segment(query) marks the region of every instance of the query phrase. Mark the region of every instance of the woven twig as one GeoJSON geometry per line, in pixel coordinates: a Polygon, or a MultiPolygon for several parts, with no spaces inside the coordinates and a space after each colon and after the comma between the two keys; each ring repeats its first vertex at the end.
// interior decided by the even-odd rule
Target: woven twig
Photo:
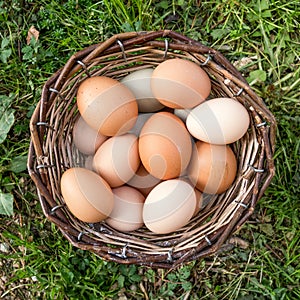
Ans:
{"type": "Polygon", "coordinates": [[[274,154],[276,121],[261,99],[257,96],[234,66],[219,52],[173,31],[164,30],[155,32],[133,32],[115,35],[103,43],[91,46],[73,55],[64,66],[54,74],[44,85],[41,98],[37,105],[30,122],[31,140],[28,158],[28,167],[29,173],[37,188],[38,195],[45,216],[58,227],[66,238],[75,246],[95,253],[107,260],[125,264],[137,264],[163,268],[171,268],[183,263],[214,254],[218,251],[229,236],[243,225],[253,212],[257,202],[262,196],[274,175],[273,152],[274,154]],[[252,124],[244,137],[233,145],[233,149],[238,159],[238,174],[232,186],[224,194],[211,196],[206,206],[185,226],[176,232],[168,235],[158,235],[150,232],[145,227],[130,233],[118,232],[104,223],[96,224],[87,224],[78,220],[68,211],[60,191],[60,177],[66,169],[82,164],[82,157],[72,145],[72,129],[78,114],[75,98],[79,84],[88,77],[102,75],[120,79],[135,70],[157,66],[161,61],[177,57],[189,59],[202,66],[212,80],[212,97],[232,97],[242,103],[249,113],[252,124]]]}

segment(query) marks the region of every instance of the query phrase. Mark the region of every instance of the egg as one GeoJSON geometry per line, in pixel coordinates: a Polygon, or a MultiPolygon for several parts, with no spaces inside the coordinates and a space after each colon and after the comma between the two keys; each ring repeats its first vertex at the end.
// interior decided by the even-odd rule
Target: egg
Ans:
{"type": "Polygon", "coordinates": [[[81,116],[77,119],[77,120],[74,125],[73,132],[73,141],[76,148],[82,153],[88,155],[93,155],[95,152],[99,147],[107,138],[108,137],[101,134],[89,126],[84,120],[81,116]]]}
{"type": "Polygon", "coordinates": [[[85,79],[79,86],[77,93],[77,104],[79,112],[83,118],[94,130],[99,131],[102,135],[109,136],[120,135],[129,131],[135,124],[138,113],[138,107],[137,102],[132,92],[124,85],[115,79],[104,76],[96,76],[85,79]]]}
{"type": "Polygon", "coordinates": [[[135,174],[127,183],[128,185],[133,187],[140,191],[144,196],[147,196],[154,186],[156,186],[161,180],[153,176],[146,170],[142,164],[141,164],[139,168],[135,174]]]}
{"type": "Polygon", "coordinates": [[[154,113],[139,113],[135,124],[131,130],[127,133],[132,133],[136,135],[137,136],[139,136],[142,129],[145,123],[154,113]]]}
{"type": "Polygon", "coordinates": [[[137,101],[138,107],[139,112],[154,112],[161,109],[165,106],[159,102],[153,95],[150,83],[153,71],[153,68],[147,68],[145,69],[137,70],[124,77],[121,81],[124,85],[128,87],[134,94],[137,101]]]}
{"type": "Polygon", "coordinates": [[[89,170],[82,168],[70,168],[62,174],[60,185],[61,187],[61,193],[70,212],[81,221],[91,223],[99,222],[107,218],[113,210],[114,203],[114,199],[112,191],[110,187],[106,181],[95,173],[89,170]]]}
{"type": "Polygon", "coordinates": [[[152,189],[152,190],[146,198],[143,210],[143,219],[146,226],[152,232],[159,234],[167,234],[175,231],[186,225],[192,217],[196,208],[196,197],[194,189],[190,184],[185,181],[178,179],[171,179],[162,182],[152,189]]]}
{"type": "Polygon", "coordinates": [[[194,146],[191,160],[188,169],[188,175],[192,183],[202,192],[209,194],[219,194],[225,192],[231,185],[234,181],[237,171],[237,160],[231,148],[227,145],[216,145],[203,142],[197,141],[194,146]]]}
{"type": "MultiPolygon", "coordinates": [[[[202,208],[203,200],[203,196],[202,192],[201,192],[196,188],[194,188],[195,193],[196,197],[196,203],[195,210],[193,214],[193,217],[197,215],[202,208]]],[[[184,181],[188,183],[189,184],[194,187],[194,185],[191,181],[189,177],[185,175],[186,176],[181,176],[179,179],[184,181]]]]}
{"type": "Polygon", "coordinates": [[[185,123],[188,115],[189,115],[189,114],[191,110],[192,109],[174,109],[174,114],[178,117],[185,123]]]}
{"type": "Polygon", "coordinates": [[[203,200],[203,196],[202,192],[201,192],[197,189],[195,187],[194,192],[195,190],[196,200],[196,204],[195,209],[193,215],[193,217],[197,215],[200,211],[202,208],[203,200]]]}
{"type": "Polygon", "coordinates": [[[186,120],[186,125],[190,133],[196,138],[205,142],[213,144],[229,144],[234,142],[241,138],[246,132],[249,126],[250,120],[249,115],[245,107],[240,103],[238,101],[231,98],[215,98],[205,102],[192,109],[186,120]]]}
{"type": "Polygon", "coordinates": [[[139,167],[140,163],[140,160],[138,152],[138,141],[137,137],[133,134],[127,134],[111,137],[102,144],[97,151],[94,156],[93,167],[97,173],[107,181],[111,187],[117,187],[122,185],[128,181],[132,178],[139,167]]]}
{"type": "Polygon", "coordinates": [[[138,229],[144,225],[143,218],[143,209],[145,198],[140,192],[132,187],[126,186],[122,186],[117,188],[112,189],[114,196],[114,206],[112,211],[109,217],[105,220],[107,224],[116,229],[120,231],[125,232],[133,231],[138,229]]]}
{"type": "Polygon", "coordinates": [[[153,176],[164,180],[178,177],[185,169],[190,161],[192,150],[192,144],[190,136],[183,122],[177,117],[171,113],[167,112],[158,112],[149,118],[143,127],[140,134],[139,141],[139,153],[142,163],[147,171],[153,176]]]}
{"type": "Polygon", "coordinates": [[[153,94],[163,105],[173,108],[192,108],[203,102],[209,96],[211,89],[211,82],[209,77],[205,71],[197,64],[189,60],[177,58],[165,60],[154,69],[151,80],[151,86],[153,94]]]}
{"type": "Polygon", "coordinates": [[[94,171],[93,165],[94,155],[90,155],[86,157],[85,156],[84,167],[85,168],[89,170],[94,171]]]}

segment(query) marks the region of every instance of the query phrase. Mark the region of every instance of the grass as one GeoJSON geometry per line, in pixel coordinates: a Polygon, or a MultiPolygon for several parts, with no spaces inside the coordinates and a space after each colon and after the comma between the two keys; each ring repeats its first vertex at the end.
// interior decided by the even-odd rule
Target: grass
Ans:
{"type": "Polygon", "coordinates": [[[300,72],[299,55],[300,41],[299,34],[300,6],[298,1],[253,0],[233,1],[216,0],[212,1],[147,1],[135,0],[123,2],[118,0],[108,1],[77,0],[59,1],[12,1],[8,6],[6,1],[0,1],[1,43],[0,53],[1,103],[7,102],[6,112],[10,112],[15,117],[6,123],[7,135],[0,147],[0,187],[2,197],[13,197],[14,214],[10,216],[0,215],[0,299],[192,299],[287,299],[292,300],[300,298],[300,278],[299,185],[300,181],[299,166],[299,124],[300,72]],[[29,119],[40,96],[42,86],[49,76],[64,64],[71,54],[91,44],[101,41],[118,32],[133,30],[155,30],[165,28],[178,31],[222,51],[241,71],[253,88],[264,100],[277,119],[278,124],[276,150],[276,176],[257,206],[254,214],[235,236],[247,241],[248,247],[231,247],[227,245],[228,250],[208,259],[196,261],[172,271],[150,269],[134,266],[125,266],[99,260],[95,255],[72,247],[61,235],[57,228],[45,220],[33,185],[26,171],[26,159],[29,143],[29,119]],[[40,32],[39,40],[26,44],[27,31],[33,24],[40,32]],[[247,64],[242,64],[244,58],[248,58],[247,64]]]}

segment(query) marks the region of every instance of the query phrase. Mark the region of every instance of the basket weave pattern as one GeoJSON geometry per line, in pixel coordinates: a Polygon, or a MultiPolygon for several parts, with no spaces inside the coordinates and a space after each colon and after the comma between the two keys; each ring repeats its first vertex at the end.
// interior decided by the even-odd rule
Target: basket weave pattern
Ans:
{"type": "Polygon", "coordinates": [[[65,66],[56,72],[44,85],[41,98],[37,105],[30,122],[31,140],[28,158],[28,171],[37,189],[39,199],[46,218],[56,224],[66,238],[75,246],[95,253],[107,260],[125,264],[137,264],[163,268],[171,268],[183,263],[211,255],[217,251],[231,234],[239,229],[252,213],[256,204],[270,183],[275,171],[273,159],[276,123],[274,118],[261,99],[257,96],[234,66],[219,52],[173,31],[165,30],[153,32],[133,32],[114,35],[102,43],[91,46],[71,56],[65,66]],[[83,165],[83,157],[72,144],[72,129],[78,115],[75,97],[79,85],[86,77],[103,75],[117,79],[121,79],[132,71],[157,66],[160,62],[176,57],[189,59],[201,66],[210,77],[212,84],[211,97],[231,97],[243,104],[249,113],[251,121],[250,127],[244,137],[232,145],[238,161],[238,174],[233,184],[224,194],[211,196],[205,207],[185,226],[174,233],[166,235],[159,235],[152,233],[144,227],[131,233],[120,233],[104,223],[94,224],[87,224],[78,220],[68,211],[60,191],[60,177],[67,168],[83,165]]]}

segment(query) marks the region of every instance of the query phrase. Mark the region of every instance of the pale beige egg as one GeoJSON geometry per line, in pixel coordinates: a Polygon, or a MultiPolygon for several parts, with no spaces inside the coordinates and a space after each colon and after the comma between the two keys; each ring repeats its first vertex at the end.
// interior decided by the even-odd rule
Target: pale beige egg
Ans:
{"type": "Polygon", "coordinates": [[[73,132],[73,140],[74,144],[79,151],[84,154],[89,155],[93,155],[99,147],[107,138],[108,137],[103,135],[99,132],[98,132],[89,126],[81,116],[80,115],[74,125],[73,132]]]}
{"type": "Polygon", "coordinates": [[[112,189],[114,196],[114,207],[110,215],[106,220],[106,223],[115,229],[123,232],[127,232],[136,230],[143,226],[143,209],[145,197],[139,191],[132,187],[126,186],[122,186],[117,188],[112,189]]]}
{"type": "Polygon", "coordinates": [[[132,133],[136,135],[137,136],[139,136],[142,129],[147,120],[153,115],[155,114],[153,113],[139,113],[135,124],[128,133],[132,133]]]}
{"type": "Polygon", "coordinates": [[[153,71],[153,68],[147,68],[145,69],[137,70],[124,77],[121,81],[124,85],[128,87],[134,94],[138,104],[138,108],[139,112],[154,112],[161,109],[165,106],[157,100],[153,95],[150,83],[153,71]]]}
{"type": "Polygon", "coordinates": [[[149,193],[161,180],[153,176],[146,170],[142,164],[141,164],[139,168],[135,174],[127,183],[128,185],[133,187],[140,191],[146,197],[149,193]]]}
{"type": "Polygon", "coordinates": [[[189,115],[189,114],[191,110],[192,109],[174,109],[174,114],[178,117],[185,123],[188,115],[189,115]]]}

